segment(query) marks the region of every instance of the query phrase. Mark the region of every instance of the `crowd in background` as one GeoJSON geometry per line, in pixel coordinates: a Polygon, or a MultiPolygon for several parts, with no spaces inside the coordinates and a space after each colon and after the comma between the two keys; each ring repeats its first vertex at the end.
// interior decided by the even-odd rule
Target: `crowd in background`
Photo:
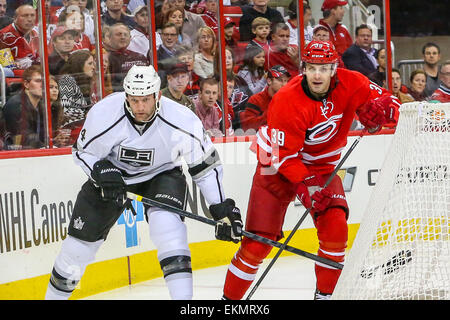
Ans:
{"type": "MultiPolygon", "coordinates": [[[[96,46],[96,33],[91,0],[45,0],[47,56],[39,49],[40,33],[37,11],[31,0],[14,1],[0,0],[0,56],[7,84],[6,101],[0,112],[0,150],[43,148],[49,145],[47,127],[51,127],[51,144],[56,147],[70,146],[75,142],[87,113],[100,98],[100,88],[103,97],[121,91],[123,78],[133,65],[147,65],[154,61],[162,81],[162,94],[192,110],[203,122],[206,132],[215,137],[252,134],[266,122],[266,116],[271,97],[301,71],[298,44],[297,1],[293,0],[282,12],[270,6],[269,0],[224,0],[224,6],[240,8],[241,15],[236,19],[225,15],[224,22],[226,79],[222,79],[221,60],[218,42],[219,31],[217,18],[218,0],[155,0],[155,34],[149,35],[150,19],[146,0],[105,0],[101,2],[101,51],[103,59],[103,82],[99,83],[96,46]],[[45,57],[49,69],[50,107],[44,100],[43,70],[40,64],[45,57]],[[155,51],[149,39],[155,43],[155,51]],[[226,98],[221,96],[226,90],[226,98]]],[[[342,22],[347,9],[347,0],[324,0],[321,9],[323,16],[315,22],[308,1],[303,1],[304,44],[312,40],[331,41],[339,54],[339,67],[358,71],[380,86],[386,88],[386,49],[374,47],[372,26],[364,24],[357,26],[353,35],[342,22]]],[[[402,83],[400,69],[392,69],[392,91],[402,102],[435,100],[441,102],[450,102],[450,61],[441,62],[441,49],[437,43],[425,43],[423,47],[423,68],[414,70],[410,75],[409,83],[402,83]]]]}

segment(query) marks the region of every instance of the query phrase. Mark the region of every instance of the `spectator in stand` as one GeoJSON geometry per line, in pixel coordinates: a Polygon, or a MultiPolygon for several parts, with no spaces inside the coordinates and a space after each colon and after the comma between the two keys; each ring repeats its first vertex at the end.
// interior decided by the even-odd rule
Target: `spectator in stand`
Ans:
{"type": "Polygon", "coordinates": [[[341,23],[345,14],[345,6],[347,5],[347,1],[343,0],[324,0],[321,9],[323,13],[323,18],[318,22],[328,28],[330,35],[330,41],[334,44],[339,55],[342,56],[345,51],[352,45],[353,41],[351,36],[347,28],[341,23]]]}
{"type": "MultiPolygon", "coordinates": [[[[64,11],[67,11],[68,8],[72,6],[76,6],[80,9],[78,11],[83,15],[84,33],[88,36],[91,43],[94,44],[96,42],[94,33],[95,27],[93,18],[91,14],[87,8],[87,0],[62,0],[63,7],[62,5],[46,23],[52,23],[56,25],[59,19],[60,14],[64,11]]],[[[51,7],[49,7],[49,14],[51,10],[51,7]]]]}
{"type": "Polygon", "coordinates": [[[101,16],[102,24],[111,26],[118,23],[121,23],[127,26],[131,29],[135,29],[136,25],[132,17],[128,16],[122,11],[123,5],[123,0],[105,0],[106,9],[105,13],[101,16]]]}
{"type": "Polygon", "coordinates": [[[184,10],[184,21],[182,31],[183,33],[191,36],[192,41],[194,45],[198,43],[198,33],[197,31],[206,25],[204,21],[200,15],[196,14],[185,9],[186,5],[186,0],[177,0],[173,2],[173,5],[182,10],[184,10]]]}
{"type": "Polygon", "coordinates": [[[61,125],[63,121],[63,109],[60,102],[59,95],[59,87],[55,76],[50,75],[49,82],[49,89],[51,104],[51,117],[53,145],[56,147],[62,147],[70,145],[70,129],[60,129],[61,125]]]}
{"type": "MultiPolygon", "coordinates": [[[[286,23],[290,29],[290,39],[289,43],[292,45],[299,45],[298,38],[298,32],[297,9],[297,0],[292,0],[288,7],[288,18],[286,21],[286,23]]],[[[304,3],[303,8],[304,32],[304,37],[305,45],[312,40],[313,33],[313,29],[310,24],[312,17],[312,11],[309,5],[304,3]]]]}
{"type": "Polygon", "coordinates": [[[5,0],[0,0],[0,30],[13,22],[13,19],[7,15],[6,16],[7,6],[7,1],[5,0]]]}
{"type": "Polygon", "coordinates": [[[134,20],[136,24],[136,28],[132,29],[130,32],[130,37],[131,37],[129,46],[127,48],[128,50],[136,52],[142,55],[146,56],[150,49],[149,34],[150,22],[148,14],[148,10],[147,6],[143,5],[136,7],[132,14],[134,20]]]}
{"type": "Polygon", "coordinates": [[[173,23],[168,23],[164,25],[161,31],[161,36],[162,42],[157,51],[157,57],[158,73],[161,79],[161,87],[165,87],[167,85],[166,70],[176,61],[175,52],[176,47],[178,44],[178,30],[173,23]]]}
{"type": "Polygon", "coordinates": [[[217,38],[218,36],[218,25],[217,16],[218,0],[205,0],[205,10],[203,14],[201,16],[204,21],[206,26],[209,26],[215,33],[217,38]]]}
{"type": "MultiPolygon", "coordinates": [[[[234,61],[233,54],[230,48],[226,47],[225,50],[225,66],[226,72],[233,72],[235,66],[234,61]]],[[[222,74],[222,70],[220,68],[220,64],[221,58],[219,54],[214,55],[214,75],[218,80],[222,74]]]]}
{"type": "Polygon", "coordinates": [[[5,122],[5,126],[7,139],[5,139],[6,149],[12,150],[17,149],[26,149],[41,148],[45,146],[46,137],[45,122],[45,109],[43,101],[42,72],[40,65],[33,65],[26,69],[22,74],[23,82],[23,89],[17,94],[11,97],[6,103],[3,108],[3,114],[5,122]]]}
{"type": "Polygon", "coordinates": [[[280,64],[269,69],[267,80],[267,85],[265,89],[249,98],[244,111],[240,113],[240,118],[242,129],[248,134],[255,134],[260,126],[267,124],[267,113],[271,99],[275,93],[288,83],[290,76],[289,72],[280,64]],[[250,133],[249,130],[255,130],[250,133]]]}
{"type": "Polygon", "coordinates": [[[37,32],[33,30],[36,22],[36,10],[30,5],[20,5],[15,11],[13,23],[0,30],[0,49],[10,48],[14,59],[15,65],[18,70],[14,69],[12,70],[16,76],[20,76],[24,69],[39,61],[39,40],[37,32]]]}
{"type": "MultiPolygon", "coordinates": [[[[232,99],[235,85],[236,83],[235,78],[236,80],[236,75],[231,71],[227,71],[226,78],[226,82],[227,96],[225,100],[224,98],[224,102],[226,106],[227,114],[228,114],[227,119],[225,123],[226,135],[230,136],[235,134],[234,130],[234,126],[233,124],[235,120],[235,116],[233,107],[232,103],[232,99]]],[[[220,110],[220,119],[222,119],[222,114],[223,114],[222,110],[220,110]]]]}
{"type": "Polygon", "coordinates": [[[218,110],[217,106],[217,100],[219,96],[219,82],[213,77],[211,78],[203,79],[200,83],[200,88],[199,93],[197,98],[193,100],[195,107],[196,113],[202,122],[207,134],[210,136],[219,137],[223,136],[222,132],[220,129],[220,119],[218,110]]]}
{"type": "Polygon", "coordinates": [[[178,30],[174,23],[165,24],[161,30],[161,35],[162,43],[157,51],[158,69],[167,69],[169,65],[171,65],[174,59],[175,49],[178,44],[178,30]]]}
{"type": "Polygon", "coordinates": [[[291,76],[293,77],[299,74],[299,63],[300,65],[298,47],[293,45],[289,45],[290,33],[289,27],[284,23],[278,23],[273,27],[272,42],[267,55],[266,64],[266,70],[270,69],[276,65],[281,65],[286,68],[291,76]]]}
{"type": "Polygon", "coordinates": [[[216,53],[217,49],[217,40],[214,31],[209,27],[206,26],[199,29],[197,33],[198,45],[198,51],[195,55],[194,64],[194,72],[201,78],[205,79],[214,76],[214,57],[216,53]]]}
{"type": "Polygon", "coordinates": [[[133,65],[148,65],[149,61],[147,57],[136,52],[127,49],[130,43],[131,38],[128,26],[122,23],[118,23],[111,26],[108,33],[105,35],[110,48],[109,60],[112,86],[114,92],[123,91],[123,79],[126,74],[133,65]]]}
{"type": "Polygon", "coordinates": [[[0,0],[0,18],[6,16],[7,6],[7,4],[6,0],[0,0]]]}
{"type": "Polygon", "coordinates": [[[58,22],[59,25],[65,25],[68,29],[75,30],[77,33],[75,40],[74,51],[84,49],[91,51],[95,49],[94,45],[84,31],[85,26],[84,19],[84,15],[78,10],[80,10],[78,6],[69,6],[59,15],[58,22]]]}
{"type": "Polygon", "coordinates": [[[110,52],[108,51],[103,47],[102,50],[103,61],[104,81],[104,88],[103,97],[105,97],[110,94],[113,93],[112,83],[110,69],[110,65],[109,58],[110,52]]]}
{"type": "Polygon", "coordinates": [[[74,48],[75,44],[75,37],[77,36],[77,32],[68,28],[64,26],[58,26],[53,33],[50,44],[51,44],[51,52],[48,57],[49,71],[51,75],[58,75],[65,64],[74,48]]]}
{"type": "Polygon", "coordinates": [[[184,94],[186,88],[189,80],[189,72],[186,64],[182,63],[177,63],[172,66],[166,71],[167,75],[167,87],[161,90],[162,95],[188,108],[195,113],[195,106],[192,100],[184,94]]]}
{"type": "Polygon", "coordinates": [[[195,53],[193,48],[190,46],[180,45],[175,48],[175,54],[177,61],[186,64],[188,72],[189,78],[188,83],[184,92],[184,94],[190,98],[190,99],[194,99],[197,95],[199,90],[199,86],[200,78],[193,70],[194,64],[194,57],[195,53]]]}
{"type": "Polygon", "coordinates": [[[424,93],[427,97],[431,96],[434,92],[440,85],[440,81],[438,76],[439,74],[439,69],[438,67],[440,59],[441,59],[440,48],[437,44],[433,43],[428,43],[423,46],[422,50],[424,61],[424,66],[423,70],[425,71],[426,77],[426,85],[424,93]]]}
{"type": "Polygon", "coordinates": [[[252,33],[254,34],[254,38],[250,41],[247,47],[247,48],[251,46],[257,46],[262,48],[267,53],[269,49],[269,37],[271,29],[271,24],[269,20],[265,18],[261,17],[258,17],[253,20],[251,25],[252,29],[252,33]]]}
{"type": "Polygon", "coordinates": [[[164,25],[163,21],[168,11],[175,7],[174,1],[172,0],[156,0],[155,3],[155,24],[156,30],[160,30],[163,26],[164,25]]]}
{"type": "Polygon", "coordinates": [[[224,17],[224,35],[226,47],[230,48],[234,56],[236,61],[241,62],[243,58],[243,52],[239,46],[238,47],[239,35],[237,29],[236,31],[236,26],[235,22],[229,17],[228,16],[224,17]]]}
{"type": "MultiPolygon", "coordinates": [[[[79,6],[80,10],[84,17],[84,32],[89,38],[92,44],[95,44],[96,41],[95,36],[95,24],[92,15],[87,7],[88,3],[88,0],[79,0],[79,6]]],[[[92,3],[89,5],[92,6],[92,3]]]]}
{"type": "Polygon", "coordinates": [[[112,51],[113,50],[109,42],[110,40],[111,27],[107,25],[103,25],[105,26],[102,26],[102,46],[105,50],[110,51],[112,51]]]}
{"type": "Polygon", "coordinates": [[[361,73],[366,76],[370,76],[369,75],[377,70],[378,64],[375,57],[375,54],[377,50],[372,47],[372,31],[368,25],[362,24],[356,28],[355,33],[356,36],[355,43],[350,46],[344,53],[342,57],[346,68],[352,70],[357,71],[361,73]]]}
{"type": "Polygon", "coordinates": [[[425,101],[427,97],[425,94],[426,80],[426,74],[424,70],[420,69],[415,69],[410,75],[410,86],[408,89],[408,94],[412,96],[412,98],[416,101],[425,101]]]}
{"type": "Polygon", "coordinates": [[[96,71],[94,58],[92,54],[86,50],[80,50],[72,53],[64,67],[61,71],[61,75],[58,80],[58,84],[60,89],[60,99],[64,112],[63,124],[60,126],[65,129],[72,129],[70,145],[74,143],[83,124],[86,115],[90,107],[98,101],[96,89],[95,74],[96,71]]]}
{"type": "Polygon", "coordinates": [[[399,99],[401,103],[413,102],[415,100],[409,94],[403,93],[401,89],[403,85],[400,71],[397,69],[393,68],[392,71],[392,87],[393,85],[392,91],[394,95],[395,96],[399,99]]]}
{"type": "MultiPolygon", "coordinates": [[[[233,52],[230,48],[226,47],[225,52],[226,58],[225,58],[227,77],[227,86],[232,82],[234,87],[227,89],[227,93],[231,106],[229,112],[232,116],[233,126],[234,130],[240,128],[239,118],[238,116],[239,112],[245,108],[245,104],[249,97],[253,94],[249,87],[248,82],[239,75],[234,72],[236,68],[235,59],[233,52]]],[[[220,78],[221,70],[219,70],[219,62],[220,57],[217,55],[215,58],[215,76],[218,80],[220,78]]],[[[261,48],[257,47],[255,50],[261,51],[261,48]]]]}
{"type": "Polygon", "coordinates": [[[284,19],[280,12],[275,9],[268,7],[269,0],[254,0],[252,5],[247,5],[242,7],[242,15],[239,22],[239,32],[241,41],[249,41],[253,38],[253,34],[251,28],[251,24],[254,19],[258,17],[264,17],[270,21],[274,24],[284,22],[284,19]]]}
{"type": "Polygon", "coordinates": [[[442,103],[446,103],[450,102],[450,60],[448,60],[441,65],[439,73],[439,77],[441,82],[439,87],[438,88],[431,96],[431,100],[436,100],[442,103]]]}
{"type": "Polygon", "coordinates": [[[322,41],[330,41],[329,29],[326,26],[319,24],[313,28],[313,40],[322,41]]]}
{"type": "Polygon", "coordinates": [[[375,57],[378,65],[376,71],[370,74],[369,74],[368,78],[380,86],[386,88],[386,49],[382,48],[375,52],[375,57]]]}
{"type": "MultiPolygon", "coordinates": [[[[330,41],[329,31],[328,28],[323,25],[319,24],[317,24],[313,29],[313,40],[324,41],[330,41]]],[[[338,67],[343,68],[345,68],[345,66],[341,56],[338,56],[338,67]]]]}
{"type": "Polygon", "coordinates": [[[246,83],[252,95],[257,93],[263,90],[267,84],[266,80],[267,76],[267,72],[265,70],[265,65],[266,55],[264,49],[258,46],[251,46],[246,49],[244,59],[244,63],[239,69],[237,75],[243,79],[246,83]]]}
{"type": "Polygon", "coordinates": [[[165,24],[169,23],[173,23],[177,28],[178,36],[178,43],[181,44],[193,46],[192,40],[190,35],[184,33],[183,31],[184,17],[185,11],[177,8],[172,8],[174,9],[169,10],[164,18],[165,24]]]}

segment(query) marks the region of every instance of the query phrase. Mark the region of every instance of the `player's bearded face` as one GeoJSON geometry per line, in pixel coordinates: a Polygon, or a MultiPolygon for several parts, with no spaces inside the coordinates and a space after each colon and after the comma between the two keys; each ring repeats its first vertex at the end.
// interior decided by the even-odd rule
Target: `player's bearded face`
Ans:
{"type": "Polygon", "coordinates": [[[144,122],[149,120],[153,115],[155,111],[156,107],[156,102],[154,94],[151,94],[146,96],[133,96],[129,95],[127,98],[130,107],[137,122],[144,122]]]}
{"type": "Polygon", "coordinates": [[[306,75],[308,85],[310,90],[313,94],[322,95],[328,92],[332,76],[334,75],[334,68],[333,64],[313,64],[307,63],[304,70],[304,74],[306,75]]]}

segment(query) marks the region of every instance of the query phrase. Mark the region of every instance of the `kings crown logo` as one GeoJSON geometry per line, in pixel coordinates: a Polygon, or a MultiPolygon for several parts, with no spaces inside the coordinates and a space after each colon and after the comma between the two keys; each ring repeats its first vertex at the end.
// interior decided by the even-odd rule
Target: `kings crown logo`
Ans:
{"type": "Polygon", "coordinates": [[[82,221],[80,216],[79,218],[78,216],[78,218],[74,220],[74,228],[78,230],[81,230],[83,227],[85,222],[82,221]]]}

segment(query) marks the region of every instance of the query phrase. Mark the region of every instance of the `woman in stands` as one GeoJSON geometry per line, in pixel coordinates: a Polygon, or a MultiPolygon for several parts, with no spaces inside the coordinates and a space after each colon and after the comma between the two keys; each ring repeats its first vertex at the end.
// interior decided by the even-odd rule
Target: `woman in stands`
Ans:
{"type": "Polygon", "coordinates": [[[426,84],[426,73],[421,69],[416,69],[411,73],[410,78],[410,86],[408,89],[408,94],[412,96],[412,98],[416,101],[424,101],[426,100],[426,96],[424,92],[426,84]]]}
{"type": "Polygon", "coordinates": [[[198,44],[198,51],[195,55],[194,66],[194,71],[199,77],[204,78],[208,78],[214,76],[214,57],[216,53],[217,47],[217,40],[214,31],[209,27],[206,26],[199,29],[197,34],[198,44]]]}
{"type": "Polygon", "coordinates": [[[60,102],[59,95],[59,88],[56,77],[50,74],[49,79],[49,89],[51,104],[51,115],[52,131],[53,145],[56,147],[65,147],[70,146],[70,129],[60,129],[63,119],[63,109],[60,102]]]}
{"type": "MultiPolygon", "coordinates": [[[[253,95],[252,91],[249,88],[248,84],[245,79],[240,76],[234,72],[236,68],[235,58],[232,49],[226,46],[225,51],[226,58],[225,61],[226,66],[227,78],[230,73],[233,74],[233,80],[234,86],[232,92],[226,92],[231,95],[229,96],[230,102],[233,108],[234,117],[233,122],[233,128],[236,129],[240,128],[240,120],[238,114],[245,109],[245,105],[249,97],[253,95]]],[[[219,60],[220,58],[218,54],[215,58],[215,72],[217,78],[222,73],[219,69],[219,60]]]]}
{"type": "Polygon", "coordinates": [[[61,76],[58,82],[60,90],[60,96],[61,104],[64,110],[64,119],[61,127],[72,129],[72,139],[71,143],[73,143],[78,135],[78,133],[82,126],[88,110],[91,106],[97,102],[97,98],[95,78],[95,64],[93,55],[88,50],[80,50],[72,53],[61,71],[61,76]]]}
{"type": "Polygon", "coordinates": [[[174,8],[169,10],[166,14],[164,18],[164,25],[168,23],[173,23],[177,28],[179,34],[178,39],[179,44],[194,46],[193,45],[191,37],[182,31],[185,17],[184,11],[177,8],[174,8]]]}

